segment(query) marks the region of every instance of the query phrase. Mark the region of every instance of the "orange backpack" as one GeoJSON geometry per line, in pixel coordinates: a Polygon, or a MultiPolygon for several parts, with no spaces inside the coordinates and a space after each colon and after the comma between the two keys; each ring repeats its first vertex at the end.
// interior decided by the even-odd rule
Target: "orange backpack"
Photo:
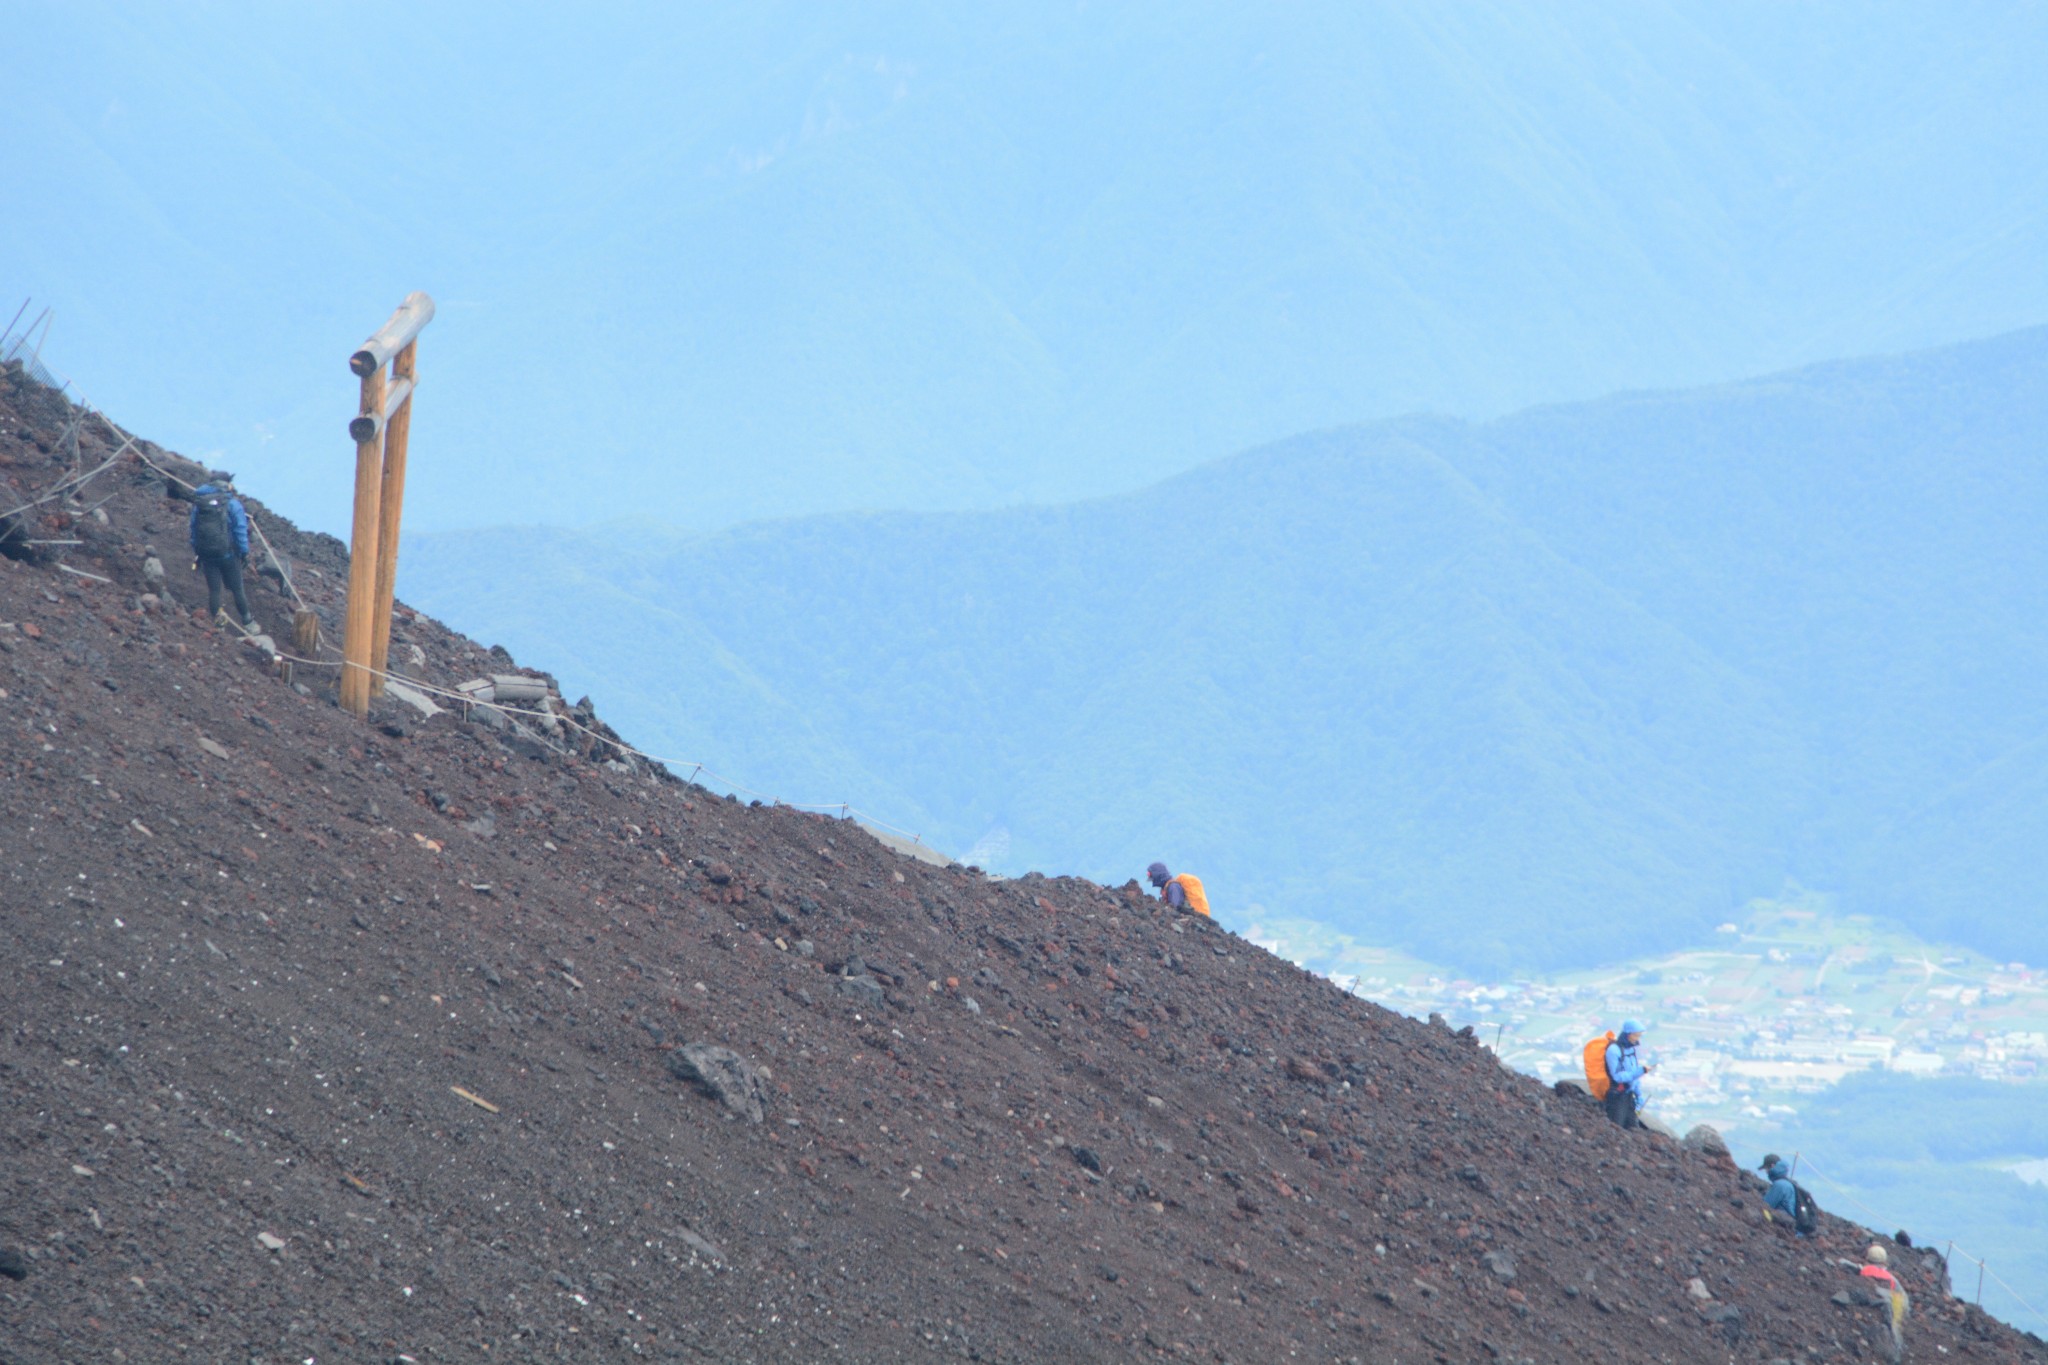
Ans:
{"type": "Polygon", "coordinates": [[[1612,1031],[1588,1041],[1583,1050],[1583,1064],[1588,1088],[1596,1100],[1604,1101],[1611,1085],[1605,1062],[1605,1049],[1617,1039],[1612,1031]]]}
{"type": "Polygon", "coordinates": [[[1171,884],[1176,883],[1180,885],[1186,898],[1188,910],[1203,917],[1210,917],[1210,912],[1204,888],[1200,880],[1192,874],[1184,873],[1171,879],[1171,884]]]}

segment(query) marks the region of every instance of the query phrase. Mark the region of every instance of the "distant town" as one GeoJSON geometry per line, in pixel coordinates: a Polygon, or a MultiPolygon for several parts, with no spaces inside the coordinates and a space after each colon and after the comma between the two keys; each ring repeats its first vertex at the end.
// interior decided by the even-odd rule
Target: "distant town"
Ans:
{"type": "Polygon", "coordinates": [[[1710,945],[1566,975],[1487,982],[1458,978],[1420,960],[1367,946],[1308,921],[1266,919],[1246,931],[1254,941],[1386,1006],[1419,1017],[1439,1012],[1455,1027],[1470,1026],[1511,1065],[1549,1080],[1581,1075],[1583,1043],[1629,1016],[1646,1024],[1645,1053],[1656,1067],[1650,1100],[1655,1112],[1676,1129],[1698,1121],[1739,1128],[1742,1120],[1796,1112],[1798,1096],[1834,1085],[1853,1072],[1879,1067],[1919,1076],[1964,1075],[2013,1084],[2039,1083],[2048,1067],[2048,971],[1932,945],[1871,917],[1834,914],[1827,897],[1752,903],[1741,921],[1723,924],[1710,945]]]}

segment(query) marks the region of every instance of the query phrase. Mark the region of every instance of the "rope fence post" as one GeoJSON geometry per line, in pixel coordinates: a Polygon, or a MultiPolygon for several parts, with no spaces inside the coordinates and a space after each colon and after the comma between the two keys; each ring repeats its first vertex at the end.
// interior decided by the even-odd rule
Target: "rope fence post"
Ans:
{"type": "Polygon", "coordinates": [[[405,484],[412,393],[415,385],[417,340],[407,342],[393,359],[385,428],[383,472],[381,480],[377,572],[371,658],[373,695],[382,695],[388,662],[391,624],[395,598],[395,576],[405,484]]]}
{"type": "Polygon", "coordinates": [[[357,453],[340,699],[344,709],[360,720],[367,718],[370,697],[383,691],[381,662],[388,653],[391,577],[394,573],[399,513],[402,509],[404,440],[409,424],[414,339],[434,315],[434,303],[424,292],[411,293],[383,326],[350,356],[349,367],[361,380],[359,413],[348,425],[357,453]],[[386,439],[394,414],[403,413],[396,469],[387,468],[386,439]],[[406,371],[387,386],[386,366],[402,355],[406,371]],[[388,548],[381,543],[388,523],[391,543],[388,548]]]}

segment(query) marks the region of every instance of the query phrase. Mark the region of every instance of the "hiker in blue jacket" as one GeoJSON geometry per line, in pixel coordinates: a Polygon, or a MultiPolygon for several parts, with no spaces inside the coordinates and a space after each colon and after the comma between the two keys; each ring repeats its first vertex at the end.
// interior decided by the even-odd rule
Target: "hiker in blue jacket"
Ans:
{"type": "Polygon", "coordinates": [[[1759,1168],[1765,1171],[1769,1182],[1764,1195],[1767,1221],[1791,1224],[1797,1237],[1803,1239],[1814,1236],[1819,1230],[1819,1208],[1813,1197],[1792,1179],[1789,1165],[1774,1152],[1766,1155],[1759,1168]]]}
{"type": "Polygon", "coordinates": [[[246,510],[234,491],[231,475],[216,472],[192,494],[192,508],[188,536],[197,567],[208,585],[208,615],[225,623],[221,610],[223,587],[231,594],[241,626],[246,630],[254,626],[243,578],[243,564],[249,553],[249,524],[246,510]]]}
{"type": "Polygon", "coordinates": [[[1767,1167],[1769,1184],[1764,1196],[1764,1202],[1773,1217],[1781,1217],[1788,1222],[1796,1222],[1797,1208],[1796,1187],[1790,1177],[1790,1167],[1782,1158],[1770,1162],[1767,1167]]]}
{"type": "Polygon", "coordinates": [[[1637,1111],[1642,1103],[1641,1081],[1651,1069],[1639,1061],[1637,1050],[1641,1040],[1642,1026],[1632,1020],[1624,1022],[1614,1041],[1605,1048],[1604,1058],[1609,1087],[1604,1104],[1608,1118],[1624,1129],[1637,1127],[1637,1111]]]}

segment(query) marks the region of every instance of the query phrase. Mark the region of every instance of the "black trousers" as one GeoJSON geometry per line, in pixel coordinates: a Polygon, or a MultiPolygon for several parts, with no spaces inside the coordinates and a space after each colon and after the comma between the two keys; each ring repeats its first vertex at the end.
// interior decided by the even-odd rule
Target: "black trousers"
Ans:
{"type": "Polygon", "coordinates": [[[1606,1114],[1613,1122],[1624,1129],[1637,1127],[1636,1104],[1633,1092],[1626,1086],[1612,1086],[1604,1102],[1606,1114]]]}
{"type": "Polygon", "coordinates": [[[224,585],[231,594],[239,621],[245,626],[251,624],[252,616],[245,590],[242,560],[238,557],[222,560],[201,559],[200,564],[208,589],[208,615],[213,615],[220,610],[224,585]]]}

